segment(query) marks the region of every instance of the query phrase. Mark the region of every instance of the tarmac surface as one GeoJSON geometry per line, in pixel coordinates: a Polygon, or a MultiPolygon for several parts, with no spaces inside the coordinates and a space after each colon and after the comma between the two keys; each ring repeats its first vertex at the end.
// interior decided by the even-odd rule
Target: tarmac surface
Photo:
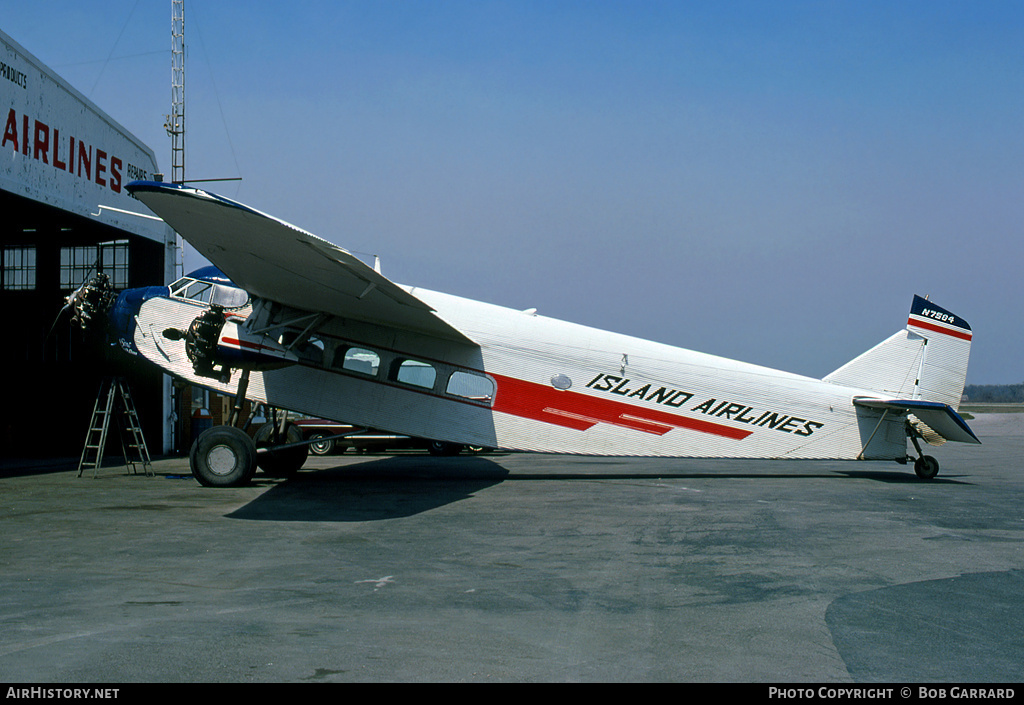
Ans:
{"type": "Polygon", "coordinates": [[[435,458],[424,455],[340,455],[311,459],[297,477],[287,482],[262,478],[246,489],[203,489],[189,475],[187,458],[158,459],[154,476],[130,474],[117,463],[78,478],[76,461],[0,464],[0,681],[17,683],[468,682],[1012,683],[1020,681],[1024,644],[1024,414],[982,414],[970,422],[984,445],[949,444],[929,451],[942,465],[938,479],[925,483],[897,463],[605,459],[511,454],[435,458]]]}

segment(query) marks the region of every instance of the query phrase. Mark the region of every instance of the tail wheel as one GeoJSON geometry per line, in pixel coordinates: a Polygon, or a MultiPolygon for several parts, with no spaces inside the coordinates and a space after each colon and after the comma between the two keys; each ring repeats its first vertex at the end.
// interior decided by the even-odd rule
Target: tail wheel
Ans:
{"type": "Polygon", "coordinates": [[[256,448],[252,440],[242,430],[228,426],[219,426],[204,431],[194,442],[190,452],[190,464],[193,475],[201,485],[212,487],[233,487],[246,485],[250,482],[256,471],[256,448]]]}
{"type": "Polygon", "coordinates": [[[920,479],[927,480],[931,480],[938,474],[939,468],[939,463],[933,456],[922,455],[914,462],[915,472],[920,479]]]}

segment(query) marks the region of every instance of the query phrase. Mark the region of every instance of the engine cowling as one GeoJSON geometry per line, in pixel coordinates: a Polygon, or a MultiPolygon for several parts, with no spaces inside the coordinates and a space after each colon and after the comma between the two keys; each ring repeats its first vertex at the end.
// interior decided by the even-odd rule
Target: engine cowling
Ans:
{"type": "Polygon", "coordinates": [[[227,316],[223,307],[212,306],[193,320],[187,331],[168,329],[162,332],[164,337],[173,340],[184,340],[186,354],[197,375],[225,380],[229,378],[231,369],[258,370],[276,369],[296,363],[299,359],[295,353],[265,334],[253,335],[246,330],[243,320],[227,316]]]}

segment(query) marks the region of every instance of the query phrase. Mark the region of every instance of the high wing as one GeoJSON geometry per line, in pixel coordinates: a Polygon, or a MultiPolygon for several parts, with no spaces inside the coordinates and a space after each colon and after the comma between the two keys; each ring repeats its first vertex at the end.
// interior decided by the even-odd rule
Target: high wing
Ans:
{"type": "Polygon", "coordinates": [[[254,296],[280,303],[293,308],[405,329],[459,342],[472,343],[465,335],[436,315],[433,309],[404,288],[392,282],[347,251],[285,222],[228,199],[186,186],[161,182],[133,182],[127,186],[129,192],[159,216],[231,280],[254,296]]]}

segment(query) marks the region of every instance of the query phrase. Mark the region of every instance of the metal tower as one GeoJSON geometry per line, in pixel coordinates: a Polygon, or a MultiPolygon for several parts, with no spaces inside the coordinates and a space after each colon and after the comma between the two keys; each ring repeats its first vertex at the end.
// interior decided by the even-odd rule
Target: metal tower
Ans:
{"type": "Polygon", "coordinates": [[[165,127],[172,140],[171,155],[171,183],[183,183],[185,175],[185,53],[184,30],[184,0],[172,0],[172,27],[171,68],[172,112],[167,118],[165,127]]]}

